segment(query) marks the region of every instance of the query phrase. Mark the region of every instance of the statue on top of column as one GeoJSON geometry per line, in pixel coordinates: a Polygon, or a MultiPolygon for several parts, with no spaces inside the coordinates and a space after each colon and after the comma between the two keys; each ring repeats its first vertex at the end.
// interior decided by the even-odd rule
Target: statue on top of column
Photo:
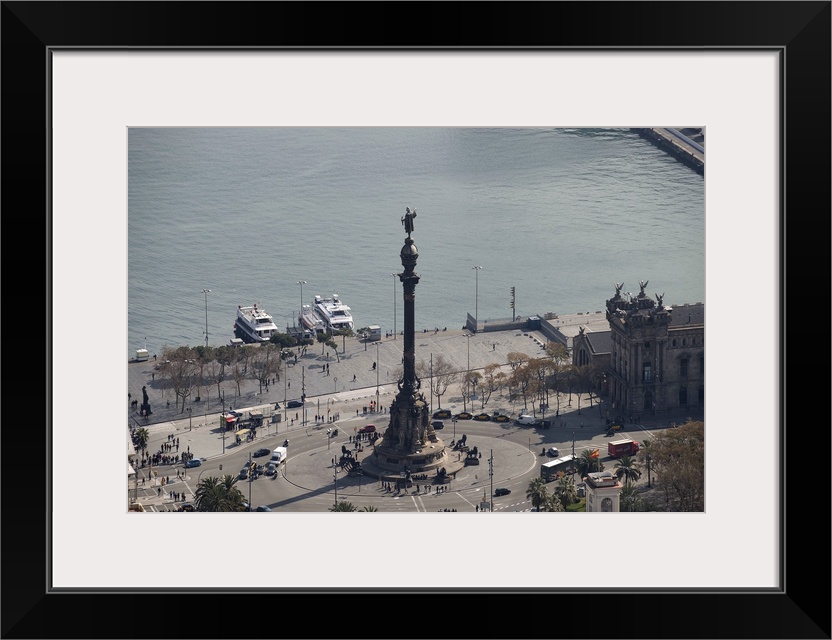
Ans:
{"type": "Polygon", "coordinates": [[[413,220],[416,216],[416,210],[414,207],[412,210],[407,206],[405,216],[401,219],[409,238],[414,229],[414,224],[413,220]]]}

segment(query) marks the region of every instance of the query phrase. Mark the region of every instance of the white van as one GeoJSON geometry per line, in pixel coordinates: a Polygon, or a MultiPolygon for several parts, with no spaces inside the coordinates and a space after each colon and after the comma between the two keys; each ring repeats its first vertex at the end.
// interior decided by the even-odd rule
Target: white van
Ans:
{"type": "Polygon", "coordinates": [[[522,414],[516,419],[516,423],[520,425],[532,425],[536,424],[537,420],[533,416],[526,414],[522,414]]]}

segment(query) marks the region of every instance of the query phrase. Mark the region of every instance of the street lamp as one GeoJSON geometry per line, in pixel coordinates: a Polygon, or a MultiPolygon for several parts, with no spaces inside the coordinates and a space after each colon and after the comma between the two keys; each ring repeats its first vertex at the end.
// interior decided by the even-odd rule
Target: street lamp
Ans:
{"type": "Polygon", "coordinates": [[[377,341],[376,346],[377,354],[377,358],[375,362],[375,366],[377,375],[376,394],[376,411],[377,411],[379,400],[379,372],[380,368],[379,361],[379,354],[378,347],[379,349],[379,344],[377,341]]]}
{"type": "Polygon", "coordinates": [[[395,285],[396,283],[395,278],[399,275],[395,273],[392,273],[391,276],[393,276],[393,312],[394,310],[393,319],[394,319],[393,326],[393,333],[394,341],[396,338],[396,289],[395,285]]]}
{"type": "Polygon", "coordinates": [[[454,416],[452,417],[453,429],[453,438],[451,438],[455,441],[456,440],[455,435],[455,428],[457,420],[458,419],[454,416]]]}
{"type": "MultiPolygon", "coordinates": [[[[464,399],[468,397],[470,390],[470,338],[472,334],[469,333],[464,336],[467,338],[467,364],[466,381],[465,379],[466,387],[466,392],[464,396],[463,395],[464,399]]],[[[465,409],[467,412],[467,407],[465,409]]]]}
{"type": "Polygon", "coordinates": [[[337,377],[334,377],[334,392],[337,393],[337,377]]]}
{"type": "Polygon", "coordinates": [[[338,468],[337,464],[333,464],[333,479],[335,495],[335,506],[337,507],[338,502],[337,497],[337,476],[338,468]]]}
{"type": "Polygon", "coordinates": [[[222,424],[221,425],[223,437],[223,455],[225,452],[225,435],[227,423],[226,420],[225,411],[224,390],[222,393],[222,405],[223,407],[221,416],[221,420],[222,424]]]}
{"type": "Polygon", "coordinates": [[[296,284],[300,285],[300,295],[301,305],[299,309],[298,316],[299,320],[300,318],[300,313],[302,312],[303,306],[303,300],[302,289],[304,284],[306,284],[306,281],[297,281],[296,284]]]}
{"type": "Polygon", "coordinates": [[[193,408],[189,407],[187,409],[189,416],[189,431],[193,430],[192,429],[192,409],[193,408]]]}
{"type": "Polygon", "coordinates": [[[203,289],[202,292],[204,293],[205,299],[205,345],[207,348],[208,344],[208,325],[207,302],[207,294],[212,291],[209,289],[203,289]]]}
{"type": "Polygon", "coordinates": [[[475,331],[479,330],[478,329],[478,273],[483,267],[476,265],[471,268],[475,271],[476,276],[475,287],[475,331]]]}

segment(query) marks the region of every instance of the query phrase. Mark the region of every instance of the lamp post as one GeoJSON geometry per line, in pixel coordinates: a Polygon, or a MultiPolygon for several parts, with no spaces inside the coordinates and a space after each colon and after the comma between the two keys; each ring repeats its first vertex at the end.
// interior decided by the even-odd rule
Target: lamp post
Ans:
{"type": "Polygon", "coordinates": [[[187,409],[189,416],[189,431],[193,430],[192,429],[192,409],[193,408],[189,407],[187,409]]]}
{"type": "Polygon", "coordinates": [[[471,268],[475,271],[475,323],[474,331],[478,331],[478,273],[482,268],[482,266],[476,265],[471,268]]]}
{"type": "Polygon", "coordinates": [[[337,393],[337,377],[338,376],[334,377],[334,392],[337,393]]]}
{"type": "MultiPolygon", "coordinates": [[[[464,396],[464,399],[468,397],[470,389],[470,338],[472,334],[468,333],[465,337],[467,338],[467,369],[465,382],[466,384],[466,392],[464,396]]],[[[467,407],[465,409],[467,412],[467,407]]]]}
{"type": "Polygon", "coordinates": [[[227,423],[226,420],[225,411],[224,390],[222,393],[222,405],[223,407],[221,417],[222,424],[221,425],[223,436],[223,455],[225,451],[225,436],[227,423]]]}
{"type": "Polygon", "coordinates": [[[457,420],[458,419],[454,416],[452,417],[453,431],[453,439],[455,442],[455,428],[457,420]]]}
{"type": "Polygon", "coordinates": [[[396,285],[395,278],[399,275],[395,273],[392,273],[391,276],[393,276],[393,320],[394,318],[393,327],[393,333],[394,341],[396,338],[396,290],[395,283],[396,285]]]}
{"type": "Polygon", "coordinates": [[[300,285],[300,295],[301,305],[298,312],[298,317],[299,319],[303,308],[303,300],[302,289],[304,284],[306,284],[306,281],[297,281],[296,284],[300,285]]]}
{"type": "Polygon", "coordinates": [[[338,502],[337,499],[337,475],[338,469],[337,465],[333,465],[333,477],[335,496],[335,506],[337,507],[338,502]]]}
{"type": "Polygon", "coordinates": [[[379,344],[377,341],[376,346],[377,354],[377,358],[375,362],[375,366],[377,375],[376,394],[376,411],[377,411],[379,400],[379,372],[380,368],[379,361],[379,354],[378,347],[379,349],[379,344]]]}
{"type": "Polygon", "coordinates": [[[205,299],[205,345],[207,348],[208,344],[208,325],[207,302],[207,294],[212,291],[209,289],[203,289],[202,292],[204,293],[205,299]]]}

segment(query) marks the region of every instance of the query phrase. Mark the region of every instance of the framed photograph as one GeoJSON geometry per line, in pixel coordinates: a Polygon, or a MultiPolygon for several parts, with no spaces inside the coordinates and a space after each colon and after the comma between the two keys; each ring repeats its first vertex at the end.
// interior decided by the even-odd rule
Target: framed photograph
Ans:
{"type": "MultiPolygon", "coordinates": [[[[434,615],[433,623],[397,632],[361,629],[360,636],[431,635],[469,615],[468,635],[492,638],[497,616],[514,625],[508,637],[830,638],[828,545],[818,548],[802,539],[807,525],[829,541],[828,517],[812,515],[829,497],[794,471],[805,467],[805,446],[828,471],[829,431],[815,429],[807,446],[805,424],[786,405],[787,312],[806,303],[787,300],[788,285],[805,281],[802,260],[786,262],[787,253],[828,256],[830,196],[830,2],[659,3],[75,3],[2,2],[4,176],[7,227],[6,300],[29,300],[33,283],[46,283],[46,335],[30,341],[7,303],[6,404],[35,406],[34,428],[4,430],[4,573],[2,637],[104,637],[158,634],[142,625],[171,606],[176,636],[212,637],[218,622],[192,613],[209,599],[224,610],[257,594],[337,607],[369,598],[383,607],[411,599],[434,615]],[[141,347],[129,333],[128,282],[137,228],[128,222],[130,132],[276,128],[513,128],[523,129],[695,127],[705,134],[705,283],[707,308],[706,509],[697,513],[598,513],[587,517],[480,514],[299,514],[241,527],[246,518],[139,515],[124,511],[124,355],[141,347]],[[138,628],[115,632],[107,616],[77,614],[113,602],[138,628]],[[501,609],[461,614],[453,595],[465,595],[501,609]],[[617,617],[614,626],[600,624],[592,599],[617,617]],[[820,580],[801,579],[806,566],[820,567],[820,580]],[[558,601],[556,621],[546,621],[543,607],[558,601]],[[175,607],[187,601],[187,624],[175,607]],[[45,255],[29,251],[33,236],[45,255]],[[16,233],[35,221],[33,233],[16,233]],[[26,354],[7,348],[27,344],[26,354]]],[[[231,228],[203,250],[243,255],[231,228]]],[[[405,232],[417,236],[420,225],[402,217],[405,232]]],[[[488,236],[506,233],[499,223],[489,222],[488,236]]],[[[329,635],[309,621],[309,636],[329,635]]],[[[186,268],[200,273],[198,256],[186,268]]]]}

